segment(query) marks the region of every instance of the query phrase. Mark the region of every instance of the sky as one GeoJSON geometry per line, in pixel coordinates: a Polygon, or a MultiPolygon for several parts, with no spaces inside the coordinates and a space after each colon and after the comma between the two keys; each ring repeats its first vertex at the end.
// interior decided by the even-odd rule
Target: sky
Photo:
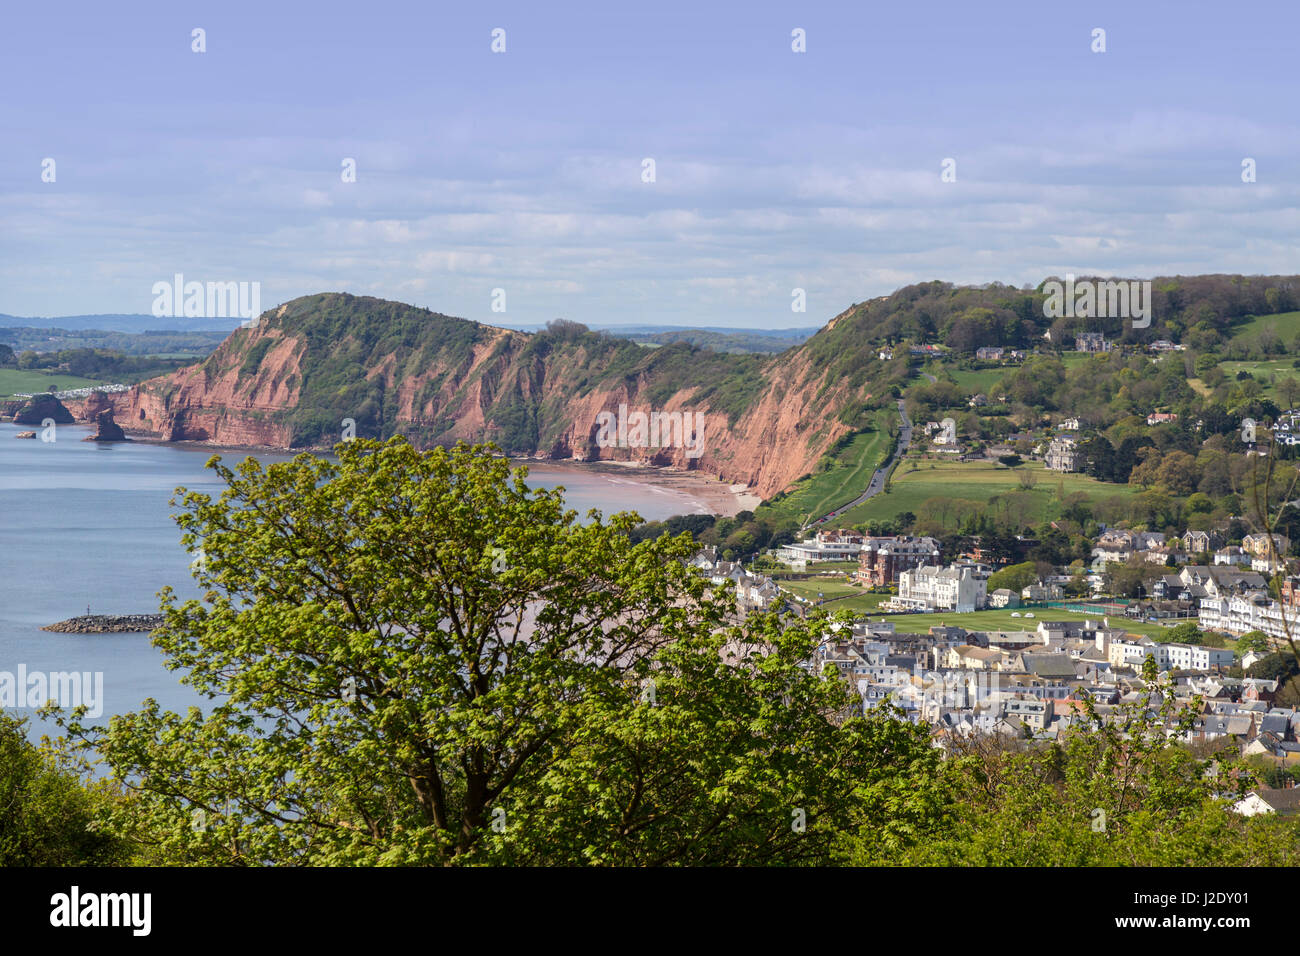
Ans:
{"type": "Polygon", "coordinates": [[[777,328],[820,325],[849,306],[916,281],[1037,283],[1049,275],[1289,274],[1299,272],[1300,130],[1292,49],[1300,20],[1296,2],[1030,2],[550,3],[314,2],[74,2],[7,6],[0,51],[0,312],[24,316],[150,312],[159,280],[260,282],[262,308],[313,292],[342,291],[397,300],[496,325],[534,325],[559,317],[594,325],[649,324],[777,328]],[[1255,160],[1255,182],[1242,182],[1244,159],[1255,160]],[[194,52],[193,30],[203,29],[206,52],[194,52]],[[504,52],[493,52],[493,30],[504,30],[504,52]],[[355,160],[355,182],[344,182],[344,160],[355,160]]]}

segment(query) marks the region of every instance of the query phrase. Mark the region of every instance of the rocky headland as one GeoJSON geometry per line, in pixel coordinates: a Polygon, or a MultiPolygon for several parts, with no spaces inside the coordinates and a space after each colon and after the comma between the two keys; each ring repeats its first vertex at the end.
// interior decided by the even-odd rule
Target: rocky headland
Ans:
{"type": "Polygon", "coordinates": [[[49,394],[40,394],[28,399],[16,413],[13,420],[16,424],[33,425],[42,425],[46,419],[51,419],[56,424],[75,424],[75,418],[56,396],[49,394]]]}

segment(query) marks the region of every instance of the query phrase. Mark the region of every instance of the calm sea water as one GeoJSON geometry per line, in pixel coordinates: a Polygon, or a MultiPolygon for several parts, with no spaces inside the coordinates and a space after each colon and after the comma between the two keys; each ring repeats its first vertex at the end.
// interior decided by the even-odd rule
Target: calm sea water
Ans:
{"type": "MultiPolygon", "coordinates": [[[[206,703],[169,671],[145,634],[73,635],[40,631],[42,626],[87,612],[108,614],[151,613],[158,609],[157,591],[171,585],[182,600],[199,595],[188,570],[192,557],[181,546],[168,502],[178,485],[218,495],[223,485],[204,465],[214,452],[208,448],[144,443],[102,444],[81,441],[91,430],[80,426],[60,426],[54,443],[13,438],[23,427],[0,422],[0,673],[76,671],[103,672],[103,722],[114,714],[135,710],[149,696],[173,711],[206,703]]],[[[632,509],[648,520],[703,510],[699,502],[679,492],[651,486],[624,476],[585,471],[580,468],[529,463],[529,485],[566,488],[566,502],[581,515],[596,507],[606,515],[632,509]]],[[[225,451],[222,458],[231,467],[248,453],[225,451]]],[[[286,460],[290,455],[255,453],[265,463],[286,460]]],[[[56,728],[33,721],[33,734],[56,728]]]]}

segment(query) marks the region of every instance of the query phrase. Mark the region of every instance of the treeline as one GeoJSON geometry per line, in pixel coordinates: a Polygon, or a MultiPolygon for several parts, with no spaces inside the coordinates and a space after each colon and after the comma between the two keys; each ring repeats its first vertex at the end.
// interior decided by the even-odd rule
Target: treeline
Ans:
{"type": "MultiPolygon", "coordinates": [[[[1205,275],[1152,278],[1152,321],[1149,327],[1137,330],[1125,317],[1046,317],[1043,307],[1048,298],[1043,282],[1036,288],[1019,288],[995,282],[977,288],[938,281],[915,284],[854,307],[836,325],[837,335],[819,334],[815,354],[826,363],[837,350],[855,338],[866,344],[906,341],[941,344],[966,354],[981,346],[1072,348],[1076,331],[1104,332],[1108,339],[1122,343],[1145,343],[1163,338],[1187,341],[1198,350],[1225,340],[1235,326],[1247,318],[1293,311],[1300,302],[1300,276],[1205,275]]],[[[1077,280],[1106,281],[1106,277],[1078,276],[1077,280]]]]}
{"type": "Polygon", "coordinates": [[[166,359],[151,356],[134,356],[110,349],[88,348],[66,349],[50,352],[25,351],[16,354],[8,346],[0,345],[0,367],[9,367],[24,370],[51,370],[65,367],[69,374],[80,377],[96,379],[130,380],[168,373],[194,361],[182,358],[166,359]]]}
{"type": "Polygon", "coordinates": [[[745,561],[770,548],[778,548],[797,540],[799,528],[798,520],[773,513],[756,514],[749,511],[743,511],[733,517],[720,517],[712,515],[684,515],[644,523],[628,532],[634,543],[656,539],[664,535],[675,536],[688,531],[701,546],[712,546],[718,548],[720,557],[726,560],[745,561]]]}
{"type": "Polygon", "coordinates": [[[154,355],[183,352],[202,356],[211,352],[230,333],[226,332],[149,331],[134,333],[89,329],[85,330],[71,330],[59,328],[0,327],[0,343],[9,345],[16,353],[28,350],[43,352],[82,348],[105,349],[131,355],[154,355]]]}

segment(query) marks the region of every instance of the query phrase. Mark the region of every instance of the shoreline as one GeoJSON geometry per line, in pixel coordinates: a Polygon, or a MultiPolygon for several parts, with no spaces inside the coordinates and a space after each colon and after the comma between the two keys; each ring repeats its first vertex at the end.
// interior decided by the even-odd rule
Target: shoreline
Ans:
{"type": "MultiPolygon", "coordinates": [[[[569,458],[517,457],[505,456],[511,467],[528,466],[531,471],[534,466],[560,471],[567,470],[616,476],[676,492],[697,504],[708,513],[723,517],[732,517],[744,510],[753,511],[763,500],[743,483],[730,483],[711,475],[630,461],[599,460],[590,462],[569,458]]],[[[123,429],[133,443],[143,445],[164,445],[184,448],[209,450],[214,455],[228,452],[252,455],[259,453],[292,457],[305,452],[318,455],[331,453],[333,448],[311,448],[287,449],[271,446],[225,445],[201,441],[170,441],[155,437],[148,433],[123,429]]],[[[75,424],[93,431],[94,424],[78,420],[75,424]]]]}
{"type": "Polygon", "coordinates": [[[559,471],[568,470],[618,477],[674,491],[696,502],[709,513],[722,517],[732,517],[744,510],[752,511],[763,500],[743,484],[730,484],[714,476],[633,462],[600,461],[588,462],[573,459],[509,458],[512,467],[520,465],[529,466],[531,475],[533,466],[559,471]]]}

